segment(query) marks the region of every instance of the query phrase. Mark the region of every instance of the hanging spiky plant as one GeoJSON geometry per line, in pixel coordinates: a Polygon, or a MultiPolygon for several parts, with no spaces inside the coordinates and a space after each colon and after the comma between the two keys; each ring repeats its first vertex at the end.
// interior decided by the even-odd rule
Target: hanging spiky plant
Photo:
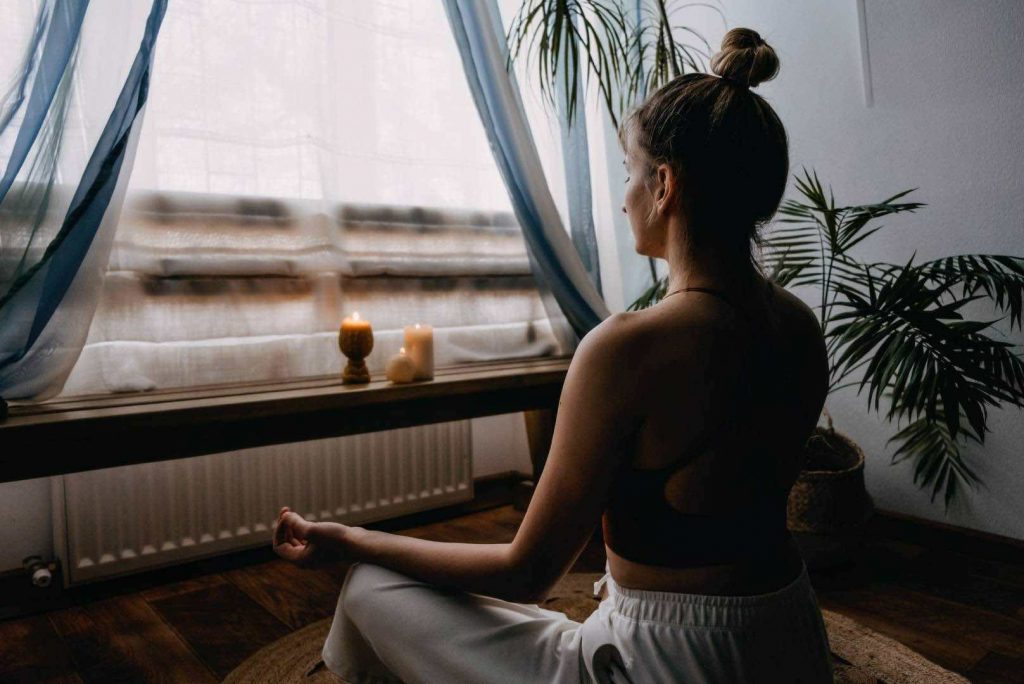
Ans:
{"type": "MultiPolygon", "coordinates": [[[[617,128],[626,112],[673,78],[689,72],[703,72],[712,52],[709,43],[695,30],[678,22],[676,17],[680,11],[693,7],[703,7],[722,14],[718,8],[708,3],[674,3],[668,0],[646,0],[637,4],[635,12],[624,9],[627,4],[613,0],[524,0],[511,24],[506,37],[509,46],[508,69],[517,60],[525,60],[527,73],[535,73],[540,91],[554,107],[561,109],[571,127],[584,84],[595,84],[612,124],[617,128]]],[[[648,258],[653,290],[659,288],[654,259],[648,258]]]]}
{"type": "Polygon", "coordinates": [[[675,21],[679,11],[692,7],[705,7],[721,14],[720,10],[709,3],[674,3],[667,0],[647,0],[637,5],[636,11],[627,10],[624,3],[613,0],[524,0],[513,20],[506,36],[509,47],[508,67],[516,60],[525,60],[528,73],[535,73],[541,91],[552,104],[561,108],[571,123],[577,107],[582,84],[594,84],[613,123],[617,127],[624,113],[672,79],[685,73],[704,71],[711,52],[709,44],[696,30],[675,21]]]}

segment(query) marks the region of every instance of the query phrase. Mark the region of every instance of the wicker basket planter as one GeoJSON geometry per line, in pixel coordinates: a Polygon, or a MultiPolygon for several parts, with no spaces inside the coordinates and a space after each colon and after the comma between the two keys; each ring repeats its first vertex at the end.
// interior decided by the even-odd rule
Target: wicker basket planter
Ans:
{"type": "Polygon", "coordinates": [[[787,511],[788,526],[801,549],[808,567],[819,569],[845,563],[853,559],[861,543],[863,529],[873,510],[873,506],[864,484],[864,452],[849,437],[833,429],[817,427],[808,441],[805,465],[790,493],[787,511]]]}

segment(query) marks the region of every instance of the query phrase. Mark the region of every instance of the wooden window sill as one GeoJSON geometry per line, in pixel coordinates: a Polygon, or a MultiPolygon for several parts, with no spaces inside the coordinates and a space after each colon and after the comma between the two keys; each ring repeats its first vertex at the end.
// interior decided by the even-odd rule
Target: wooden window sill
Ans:
{"type": "Polygon", "coordinates": [[[147,393],[83,396],[32,403],[12,403],[7,419],[0,423],[0,482],[5,482],[119,466],[197,456],[253,447],[325,438],[536,409],[556,408],[570,357],[475,363],[437,369],[434,380],[398,385],[380,379],[363,385],[343,385],[337,375],[274,383],[253,383],[165,390],[147,393]]]}

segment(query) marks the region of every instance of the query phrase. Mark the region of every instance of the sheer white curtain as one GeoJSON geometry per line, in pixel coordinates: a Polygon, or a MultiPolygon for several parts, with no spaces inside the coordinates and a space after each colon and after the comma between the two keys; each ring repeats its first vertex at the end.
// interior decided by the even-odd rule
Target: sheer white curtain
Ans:
{"type": "Polygon", "coordinates": [[[170,3],[159,42],[146,120],[101,299],[86,346],[64,390],[64,395],[285,378],[340,372],[342,362],[335,337],[341,318],[356,309],[374,324],[377,345],[367,363],[376,374],[400,344],[402,326],[418,321],[435,325],[437,364],[561,353],[537,295],[522,240],[467,87],[441,3],[418,0],[334,1],[176,0],[170,3]]]}
{"type": "Polygon", "coordinates": [[[371,2],[216,0],[179,0],[167,13],[154,81],[151,110],[133,181],[134,187],[237,195],[274,196],[379,204],[460,207],[507,211],[510,204],[487,147],[442,10],[435,3],[416,0],[379,0],[371,2]]]}

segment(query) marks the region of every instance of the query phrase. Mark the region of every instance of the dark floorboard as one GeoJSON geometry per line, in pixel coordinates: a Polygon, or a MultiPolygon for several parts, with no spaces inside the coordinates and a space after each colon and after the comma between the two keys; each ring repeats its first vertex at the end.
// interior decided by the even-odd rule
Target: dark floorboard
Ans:
{"type": "MultiPolygon", "coordinates": [[[[153,681],[216,682],[262,646],[290,632],[332,614],[347,565],[333,564],[314,570],[299,569],[264,552],[243,554],[188,568],[108,582],[75,595],[75,605],[44,613],[0,622],[0,682],[120,682],[153,681]]],[[[943,666],[983,683],[1024,683],[1024,562],[1007,561],[1005,554],[984,555],[984,547],[970,547],[970,554],[939,547],[932,536],[919,543],[873,534],[858,553],[856,563],[811,575],[821,606],[849,616],[901,642],[943,666]]],[[[421,515],[415,522],[392,521],[373,526],[439,542],[511,542],[524,515],[508,504],[443,520],[421,515]]],[[[574,571],[600,572],[606,556],[597,536],[576,561],[574,571]]]]}
{"type": "Polygon", "coordinates": [[[1017,658],[1012,658],[996,653],[988,653],[969,671],[968,675],[971,681],[977,684],[993,684],[1005,682],[1024,682],[1024,660],[1017,658]]]}
{"type": "Polygon", "coordinates": [[[975,680],[994,682],[1024,682],[1024,670],[1009,667],[1024,656],[1024,586],[1019,581],[1023,567],[1003,561],[969,557],[959,553],[873,536],[859,552],[856,564],[833,571],[813,573],[812,579],[822,607],[844,614],[879,632],[897,640],[939,664],[975,680]]]}
{"type": "Polygon", "coordinates": [[[270,563],[225,572],[226,578],[255,600],[261,606],[293,631],[319,619],[333,615],[340,585],[335,577],[321,569],[304,570],[290,564],[280,563],[270,563]]]}
{"type": "Polygon", "coordinates": [[[252,653],[292,631],[286,624],[269,612],[248,594],[232,583],[226,582],[191,592],[178,594],[150,602],[153,608],[168,625],[172,626],[179,636],[205,665],[221,679],[252,653]]]}
{"type": "Polygon", "coordinates": [[[7,682],[53,682],[81,682],[67,646],[54,629],[46,615],[36,615],[23,619],[0,623],[0,680],[7,682]]]}
{"type": "Polygon", "coordinates": [[[151,604],[137,594],[104,600],[84,606],[61,610],[49,616],[50,621],[63,642],[80,678],[86,682],[135,682],[160,681],[201,683],[217,681],[200,659],[158,615],[151,604]]]}

